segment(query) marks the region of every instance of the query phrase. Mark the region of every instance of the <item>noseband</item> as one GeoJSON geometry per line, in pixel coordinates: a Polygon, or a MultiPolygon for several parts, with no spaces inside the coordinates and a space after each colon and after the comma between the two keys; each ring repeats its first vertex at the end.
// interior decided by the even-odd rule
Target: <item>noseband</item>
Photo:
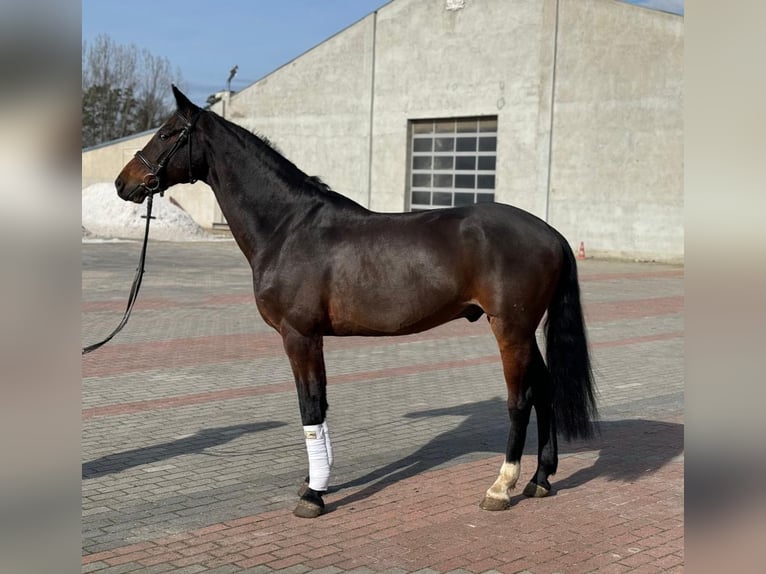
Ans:
{"type": "MultiPolygon", "coordinates": [[[[198,112],[190,121],[179,112],[176,112],[176,116],[182,120],[184,124],[177,138],[168,151],[162,154],[156,164],[152,163],[140,150],[136,152],[135,157],[151,172],[145,176],[141,185],[151,194],[158,193],[162,196],[165,189],[161,189],[162,185],[162,177],[168,163],[185,142],[189,139],[188,148],[188,157],[189,183],[193,183],[197,180],[193,177],[192,170],[192,162],[190,134],[195,124],[202,112],[198,112]]],[[[160,139],[167,139],[168,136],[161,134],[160,139]]]]}

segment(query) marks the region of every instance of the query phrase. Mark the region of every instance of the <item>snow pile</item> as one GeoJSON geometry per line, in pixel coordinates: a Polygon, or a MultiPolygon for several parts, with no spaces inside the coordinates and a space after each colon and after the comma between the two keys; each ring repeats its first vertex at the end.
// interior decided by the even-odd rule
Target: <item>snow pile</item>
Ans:
{"type": "MultiPolygon", "coordinates": [[[[83,237],[134,239],[143,239],[145,228],[146,202],[138,204],[120,199],[112,183],[97,183],[82,190],[82,217],[83,237]]],[[[186,212],[171,202],[167,196],[163,197],[155,195],[153,203],[152,216],[149,235],[151,239],[171,241],[198,240],[211,239],[212,235],[199,226],[186,212]]]]}

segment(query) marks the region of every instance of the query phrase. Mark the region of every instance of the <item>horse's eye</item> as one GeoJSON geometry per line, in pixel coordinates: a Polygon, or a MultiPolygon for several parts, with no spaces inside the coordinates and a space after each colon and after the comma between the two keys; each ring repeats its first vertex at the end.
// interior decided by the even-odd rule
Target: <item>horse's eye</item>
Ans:
{"type": "Polygon", "coordinates": [[[159,136],[159,138],[163,141],[167,140],[169,136],[165,133],[160,133],[159,136]]]}

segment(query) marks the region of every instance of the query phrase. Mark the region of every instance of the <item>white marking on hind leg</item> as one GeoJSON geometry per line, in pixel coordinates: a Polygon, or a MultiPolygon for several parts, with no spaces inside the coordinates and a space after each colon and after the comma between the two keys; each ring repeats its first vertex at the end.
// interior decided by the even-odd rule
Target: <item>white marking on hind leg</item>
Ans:
{"type": "Polygon", "coordinates": [[[504,462],[501,467],[500,472],[498,477],[491,487],[486,491],[486,497],[506,501],[510,501],[510,490],[514,488],[520,474],[520,462],[504,462]]]}

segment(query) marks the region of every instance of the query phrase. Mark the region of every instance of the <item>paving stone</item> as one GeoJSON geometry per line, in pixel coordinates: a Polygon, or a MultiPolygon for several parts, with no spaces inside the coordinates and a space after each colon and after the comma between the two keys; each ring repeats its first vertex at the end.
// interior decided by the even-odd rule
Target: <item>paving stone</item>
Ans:
{"type": "MultiPolygon", "coordinates": [[[[291,516],[307,463],[292,375],[278,335],[262,322],[253,302],[250,271],[232,242],[150,243],[147,274],[131,322],[111,343],[83,358],[82,404],[83,500],[83,555],[99,559],[83,564],[83,572],[309,572],[474,572],[474,564],[501,571],[567,570],[544,552],[567,544],[592,568],[658,568],[660,559],[682,568],[684,558],[671,555],[683,545],[683,267],[590,259],[578,263],[602,420],[600,435],[588,441],[559,442],[560,468],[552,480],[554,497],[527,500],[519,492],[534,471],[537,446],[535,415],[530,421],[520,481],[507,512],[481,512],[477,503],[496,477],[505,452],[508,424],[498,347],[486,322],[456,321],[422,334],[393,338],[326,338],[325,343],[330,409],[328,417],[335,454],[327,514],[311,522],[291,516]],[[133,562],[111,566],[105,560],[142,541],[150,545],[156,565],[133,562]],[[200,563],[178,568],[165,555],[182,550],[200,563]],[[679,528],[672,540],[661,535],[679,528]]],[[[120,315],[139,251],[133,244],[83,244],[82,332],[85,344],[108,332],[120,315]]]]}

